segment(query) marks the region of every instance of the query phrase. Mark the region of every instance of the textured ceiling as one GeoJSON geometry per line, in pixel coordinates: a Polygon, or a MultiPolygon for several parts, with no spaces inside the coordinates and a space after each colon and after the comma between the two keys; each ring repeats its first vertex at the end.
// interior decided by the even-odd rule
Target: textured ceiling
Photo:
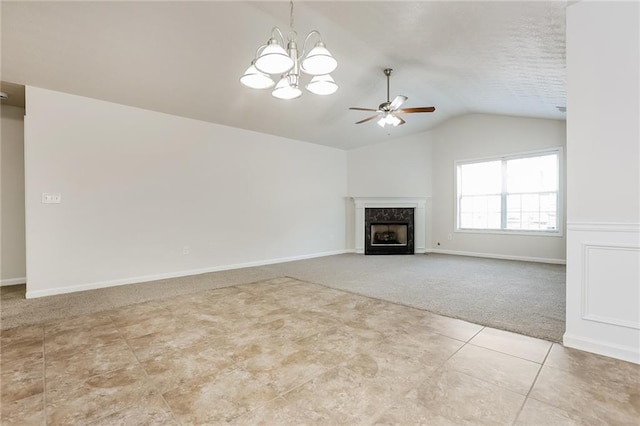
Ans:
{"type": "Polygon", "coordinates": [[[508,2],[454,1],[296,2],[294,12],[299,45],[310,30],[319,29],[328,48],[340,63],[333,75],[340,88],[333,96],[319,97],[306,92],[298,100],[282,101],[271,97],[270,92],[247,89],[238,82],[260,44],[266,43],[273,25],[287,31],[289,22],[289,3],[285,2],[6,2],[2,2],[2,81],[37,86],[251,130],[346,149],[422,132],[455,115],[476,112],[558,119],[566,118],[556,107],[565,105],[565,1],[508,2]],[[406,124],[388,131],[380,128],[372,121],[358,126],[353,123],[368,116],[366,112],[348,111],[349,106],[375,107],[386,99],[385,78],[381,69],[388,67],[395,69],[391,79],[391,97],[400,94],[410,97],[404,106],[436,106],[435,114],[405,114],[406,124]]]}

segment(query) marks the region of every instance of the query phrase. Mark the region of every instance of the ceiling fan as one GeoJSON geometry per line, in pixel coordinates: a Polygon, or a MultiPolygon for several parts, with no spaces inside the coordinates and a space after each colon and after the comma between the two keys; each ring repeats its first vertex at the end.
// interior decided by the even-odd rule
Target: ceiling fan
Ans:
{"type": "Polygon", "coordinates": [[[350,107],[349,110],[370,111],[376,112],[376,114],[355,123],[356,124],[361,124],[379,117],[381,115],[380,120],[376,123],[382,127],[387,125],[396,126],[404,124],[405,120],[397,114],[410,113],[415,113],[434,112],[436,107],[421,107],[399,108],[408,99],[406,96],[400,95],[396,96],[393,101],[389,101],[389,82],[392,69],[387,68],[383,70],[387,78],[387,101],[379,105],[378,109],[355,107],[350,107]]]}

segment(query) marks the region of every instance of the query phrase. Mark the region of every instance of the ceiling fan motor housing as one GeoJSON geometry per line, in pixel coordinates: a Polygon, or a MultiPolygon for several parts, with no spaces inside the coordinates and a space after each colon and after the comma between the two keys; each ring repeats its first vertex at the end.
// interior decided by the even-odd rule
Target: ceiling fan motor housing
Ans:
{"type": "Polygon", "coordinates": [[[391,102],[387,101],[379,105],[379,111],[384,112],[388,112],[392,109],[390,108],[391,102]]]}
{"type": "Polygon", "coordinates": [[[401,106],[408,98],[403,95],[396,96],[392,102],[390,99],[390,76],[393,70],[390,68],[385,68],[383,71],[387,79],[387,100],[379,105],[377,110],[369,108],[351,107],[348,109],[377,112],[375,113],[377,114],[356,122],[356,124],[361,124],[379,117],[379,114],[383,114],[383,116],[378,123],[382,127],[389,125],[397,126],[406,123],[398,114],[408,113],[435,112],[435,107],[425,107],[401,108],[401,106]]]}

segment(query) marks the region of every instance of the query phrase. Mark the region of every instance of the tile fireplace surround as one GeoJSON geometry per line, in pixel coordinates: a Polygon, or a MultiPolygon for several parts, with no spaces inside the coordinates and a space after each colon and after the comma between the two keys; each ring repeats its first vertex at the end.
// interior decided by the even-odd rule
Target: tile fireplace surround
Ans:
{"type": "Polygon", "coordinates": [[[365,254],[365,208],[414,208],[414,254],[426,253],[426,198],[384,197],[352,197],[355,205],[355,218],[354,222],[355,244],[355,249],[356,253],[365,254]]]}

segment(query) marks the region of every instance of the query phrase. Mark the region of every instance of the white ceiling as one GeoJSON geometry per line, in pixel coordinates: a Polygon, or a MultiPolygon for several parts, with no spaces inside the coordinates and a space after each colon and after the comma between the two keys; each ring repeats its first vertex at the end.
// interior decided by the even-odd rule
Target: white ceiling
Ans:
{"type": "Polygon", "coordinates": [[[250,90],[237,80],[249,64],[258,46],[267,42],[272,26],[279,26],[286,33],[289,22],[289,2],[2,2],[2,81],[31,85],[344,149],[350,149],[424,131],[455,115],[477,112],[557,119],[566,118],[556,107],[566,105],[565,74],[565,1],[504,2],[404,1],[295,1],[294,12],[299,45],[310,30],[319,29],[327,46],[340,63],[333,75],[340,88],[333,96],[321,97],[305,92],[299,100],[278,101],[267,91],[250,90]],[[404,106],[436,106],[435,114],[405,114],[406,124],[387,132],[372,121],[358,126],[353,123],[368,116],[366,112],[348,111],[348,106],[376,107],[387,98],[383,68],[394,68],[391,80],[391,97],[400,94],[410,97],[404,106]]]}

